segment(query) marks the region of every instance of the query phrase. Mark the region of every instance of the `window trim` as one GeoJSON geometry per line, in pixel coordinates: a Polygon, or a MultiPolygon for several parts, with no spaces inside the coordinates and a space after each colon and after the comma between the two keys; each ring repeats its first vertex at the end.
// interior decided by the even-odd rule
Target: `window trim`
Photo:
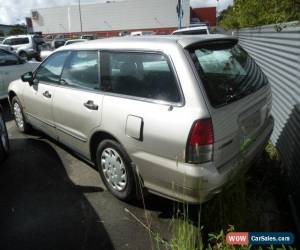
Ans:
{"type": "MultiPolygon", "coordinates": [[[[150,54],[163,55],[166,60],[175,79],[175,83],[178,91],[180,100],[179,102],[175,102],[160,100],[155,99],[151,98],[147,98],[129,95],[102,91],[103,90],[100,91],[106,95],[118,97],[128,99],[136,100],[145,102],[158,104],[172,106],[177,107],[181,107],[185,106],[185,100],[180,81],[174,64],[170,56],[163,52],[164,51],[145,50],[123,49],[100,49],[99,51],[101,57],[101,52],[120,53],[133,53],[150,54]]],[[[101,76],[101,71],[100,74],[101,76]]],[[[101,82],[101,77],[100,80],[101,82]]]]}

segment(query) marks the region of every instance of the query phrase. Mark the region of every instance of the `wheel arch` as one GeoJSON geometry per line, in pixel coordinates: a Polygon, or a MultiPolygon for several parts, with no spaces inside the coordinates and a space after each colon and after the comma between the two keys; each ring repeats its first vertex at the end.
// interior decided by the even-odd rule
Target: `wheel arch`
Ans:
{"type": "Polygon", "coordinates": [[[97,148],[100,142],[106,139],[108,139],[113,140],[117,142],[125,149],[121,143],[116,137],[109,133],[105,131],[96,131],[91,137],[89,145],[90,151],[90,157],[93,163],[96,159],[96,154],[97,148]]]}

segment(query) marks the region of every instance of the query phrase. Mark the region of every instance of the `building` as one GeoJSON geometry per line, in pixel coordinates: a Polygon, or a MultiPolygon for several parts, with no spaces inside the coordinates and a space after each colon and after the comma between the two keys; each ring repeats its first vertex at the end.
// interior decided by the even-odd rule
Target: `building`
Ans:
{"type": "MultiPolygon", "coordinates": [[[[40,31],[44,34],[68,34],[68,35],[84,33],[92,33],[101,36],[115,36],[121,31],[126,31],[149,30],[159,33],[169,33],[178,28],[178,19],[177,8],[178,0],[127,0],[123,1],[108,1],[105,3],[100,3],[62,6],[60,7],[44,8],[32,10],[32,20],[33,30],[36,32],[40,31]]],[[[189,26],[190,22],[190,0],[182,0],[183,4],[183,15],[182,26],[189,26]]]]}
{"type": "Polygon", "coordinates": [[[197,19],[201,22],[203,22],[207,23],[211,26],[216,26],[216,7],[212,7],[214,6],[210,7],[201,7],[192,9],[191,18],[194,19],[196,18],[197,19]]]}

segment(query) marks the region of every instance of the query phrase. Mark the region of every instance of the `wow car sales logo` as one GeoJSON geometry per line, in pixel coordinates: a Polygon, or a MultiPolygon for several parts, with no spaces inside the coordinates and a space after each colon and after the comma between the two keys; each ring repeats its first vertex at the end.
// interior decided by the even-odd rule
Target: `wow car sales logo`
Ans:
{"type": "Polygon", "coordinates": [[[290,245],[294,243],[295,238],[293,234],[294,233],[286,232],[231,232],[226,235],[226,240],[227,244],[232,245],[290,245]]]}

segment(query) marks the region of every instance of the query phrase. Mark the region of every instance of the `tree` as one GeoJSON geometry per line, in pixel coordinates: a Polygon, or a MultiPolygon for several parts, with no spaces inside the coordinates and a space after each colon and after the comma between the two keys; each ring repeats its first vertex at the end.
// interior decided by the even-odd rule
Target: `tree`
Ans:
{"type": "Polygon", "coordinates": [[[17,35],[24,34],[26,33],[24,29],[25,28],[23,28],[19,26],[16,26],[14,27],[10,30],[9,35],[17,35]]]}
{"type": "Polygon", "coordinates": [[[228,10],[222,12],[219,18],[221,26],[227,29],[233,29],[247,27],[259,26],[269,24],[276,24],[284,22],[295,21],[300,20],[300,0],[234,0],[234,4],[227,9],[228,10]]]}

